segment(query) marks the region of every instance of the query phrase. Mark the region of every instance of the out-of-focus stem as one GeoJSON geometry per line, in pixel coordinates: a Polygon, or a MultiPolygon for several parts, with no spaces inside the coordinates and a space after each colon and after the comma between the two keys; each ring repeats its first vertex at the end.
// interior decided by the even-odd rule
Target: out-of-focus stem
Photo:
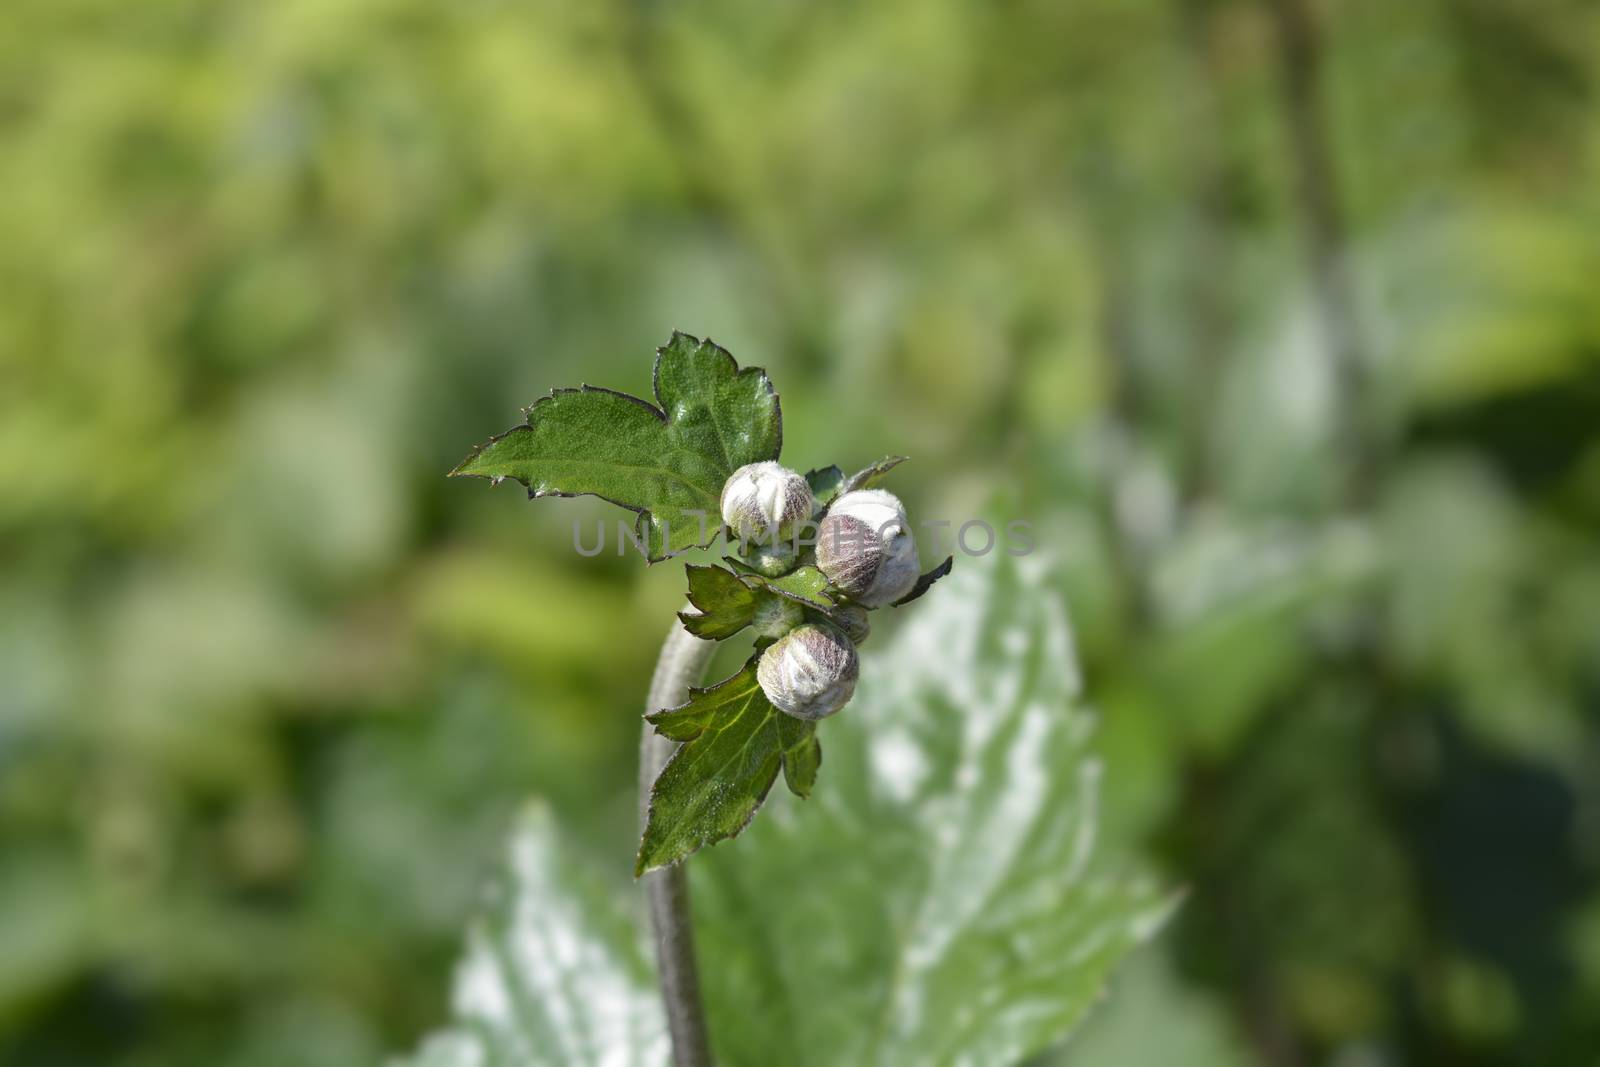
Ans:
{"type": "MultiPolygon", "coordinates": [[[[683,861],[643,875],[657,951],[658,970],[676,1067],[710,1067],[712,1060],[698,977],[687,874],[683,861]]],[[[701,682],[716,646],[715,642],[695,638],[676,619],[663,644],[646,701],[646,713],[685,702],[688,688],[701,682]]],[[[640,744],[639,803],[641,829],[647,816],[651,787],[673,752],[673,742],[655,733],[647,722],[640,744]]]]}
{"type": "Polygon", "coordinates": [[[1272,0],[1282,79],[1282,93],[1292,162],[1297,181],[1297,200],[1307,237],[1306,248],[1319,325],[1339,383],[1342,448],[1351,470],[1346,493],[1349,503],[1360,504],[1371,491],[1375,460],[1358,311],[1350,271],[1343,209],[1321,81],[1323,49],[1317,17],[1309,0],[1272,0]]]}

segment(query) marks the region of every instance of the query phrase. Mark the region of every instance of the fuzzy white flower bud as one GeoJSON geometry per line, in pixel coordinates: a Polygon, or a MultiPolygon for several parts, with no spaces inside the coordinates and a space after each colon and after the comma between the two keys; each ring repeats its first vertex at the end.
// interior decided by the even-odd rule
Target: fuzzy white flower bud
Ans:
{"type": "Polygon", "coordinates": [[[781,711],[804,720],[817,720],[837,712],[850,700],[857,682],[859,663],[855,648],[846,636],[832,626],[807,623],[795,628],[764,651],[757,666],[757,678],[766,698],[781,711]]]}
{"type": "Polygon", "coordinates": [[[846,493],[833,502],[819,527],[816,549],[817,565],[834,586],[850,596],[859,605],[873,609],[894,602],[909,593],[918,579],[920,567],[918,551],[903,507],[897,497],[883,490],[869,489],[846,493]]]}
{"type": "Polygon", "coordinates": [[[721,497],[722,520],[742,541],[764,543],[790,539],[799,525],[810,519],[815,504],[805,477],[773,461],[766,461],[746,465],[735,471],[724,485],[721,497]]]}

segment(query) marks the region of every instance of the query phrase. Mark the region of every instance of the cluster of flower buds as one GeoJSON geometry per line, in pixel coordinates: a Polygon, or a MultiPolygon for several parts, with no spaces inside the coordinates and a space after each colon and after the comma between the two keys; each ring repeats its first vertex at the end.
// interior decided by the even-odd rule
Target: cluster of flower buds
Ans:
{"type": "MultiPolygon", "coordinates": [[[[825,621],[802,622],[792,617],[768,620],[756,629],[764,636],[778,638],[762,653],[756,674],[766,697],[781,711],[806,720],[820,719],[839,711],[853,695],[860,667],[855,647],[869,634],[868,611],[898,601],[910,593],[920,576],[918,552],[903,505],[895,496],[880,489],[848,491],[831,502],[816,529],[815,562],[840,599],[825,621]]],[[[796,535],[811,519],[816,505],[805,478],[773,461],[743,466],[730,477],[721,495],[722,516],[752,563],[767,574],[782,574],[798,562],[796,535]]]]}

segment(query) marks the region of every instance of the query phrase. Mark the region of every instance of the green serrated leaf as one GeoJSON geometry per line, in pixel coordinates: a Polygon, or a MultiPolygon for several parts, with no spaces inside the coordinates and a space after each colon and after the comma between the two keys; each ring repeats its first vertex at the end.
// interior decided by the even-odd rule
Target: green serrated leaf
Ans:
{"type": "Polygon", "coordinates": [[[827,467],[808,471],[805,476],[814,498],[818,505],[825,507],[841,490],[844,480],[843,472],[836,464],[827,467]]]}
{"type": "Polygon", "coordinates": [[[926,593],[931,586],[941,578],[950,573],[953,566],[953,556],[948,556],[943,562],[933,569],[921,575],[909,593],[903,597],[893,602],[892,606],[898,607],[906,605],[916,600],[926,593]]]}
{"type": "Polygon", "coordinates": [[[916,1067],[932,1063],[1018,1064],[1061,1040],[1100,997],[1113,965],[1156,928],[1171,906],[1169,898],[1152,888],[1111,877],[1093,863],[1098,766],[1087,747],[1092,717],[1079,703],[1077,674],[1064,612],[1037,572],[1024,577],[1018,561],[994,554],[955,574],[948,594],[920,606],[885,653],[864,658],[856,699],[828,725],[828,773],[805,806],[774,802],[734,849],[711,851],[690,866],[705,982],[714,1043],[722,1062],[804,1067],[844,1064],[916,1067]]]}
{"type": "Polygon", "coordinates": [[[753,621],[762,595],[735,574],[718,566],[689,564],[686,568],[688,583],[688,599],[697,612],[680,612],[679,617],[688,631],[696,636],[710,640],[722,640],[735,634],[753,621]]]}
{"type": "Polygon", "coordinates": [[[891,470],[909,458],[904,456],[888,456],[855,473],[845,480],[839,490],[841,494],[871,487],[879,481],[891,470]]]}
{"type": "Polygon", "coordinates": [[[732,471],[748,463],[779,458],[782,440],[780,400],[763,370],[755,367],[740,368],[726,349],[676,332],[658,352],[654,372],[655,405],[626,394],[589,386],[556,390],[526,409],[526,422],[476,448],[451,474],[522,482],[532,497],[594,495],[638,513],[636,533],[653,562],[674,552],[710,544],[720,529],[720,494],[732,471]]]}
{"type": "Polygon", "coordinates": [[[552,814],[543,805],[530,805],[519,819],[512,835],[507,862],[488,899],[487,909],[468,929],[466,953],[456,969],[451,1025],[427,1039],[417,1053],[394,1067],[460,1067],[501,1064],[534,1067],[615,1064],[625,1067],[666,1067],[671,1057],[666,1027],[649,964],[628,910],[598,880],[587,876],[560,842],[552,814]]]}
{"type": "MultiPolygon", "coordinates": [[[[711,687],[690,689],[690,699],[685,705],[646,716],[661,734],[682,743],[658,777],[651,794],[647,820],[636,863],[636,875],[680,860],[708,845],[737,835],[748,825],[766,797],[790,749],[804,750],[806,746],[783,721],[790,718],[769,704],[756,678],[757,656],[753,656],[737,674],[711,687]]],[[[810,759],[809,751],[800,751],[797,758],[810,759]]]]}

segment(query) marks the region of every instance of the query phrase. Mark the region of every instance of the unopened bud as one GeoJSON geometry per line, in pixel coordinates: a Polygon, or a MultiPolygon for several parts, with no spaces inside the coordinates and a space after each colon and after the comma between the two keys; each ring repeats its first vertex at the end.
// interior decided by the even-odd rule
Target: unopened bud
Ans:
{"type": "Polygon", "coordinates": [[[800,524],[809,520],[814,504],[810,488],[804,477],[774,461],[766,461],[746,465],[735,471],[724,485],[721,497],[722,520],[742,542],[770,543],[791,538],[800,524]]]}
{"type": "Polygon", "coordinates": [[[876,608],[894,602],[909,593],[918,579],[920,564],[917,548],[901,503],[894,495],[882,490],[871,489],[848,492],[834,501],[819,527],[816,549],[817,566],[834,586],[863,607],[876,608]]]}
{"type": "Polygon", "coordinates": [[[806,623],[795,628],[763,652],[757,667],[757,678],[766,698],[779,710],[804,720],[817,720],[835,713],[849,701],[857,683],[859,664],[855,648],[847,637],[830,625],[806,623]]]}

